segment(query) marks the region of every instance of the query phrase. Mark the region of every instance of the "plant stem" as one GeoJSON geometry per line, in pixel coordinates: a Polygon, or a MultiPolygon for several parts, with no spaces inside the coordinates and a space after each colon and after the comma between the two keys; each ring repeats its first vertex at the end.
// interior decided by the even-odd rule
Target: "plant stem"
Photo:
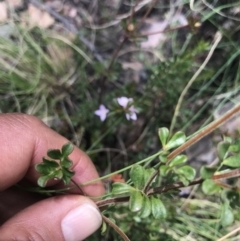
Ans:
{"type": "Polygon", "coordinates": [[[133,38],[138,38],[146,36],[149,36],[162,33],[170,32],[185,28],[188,28],[189,26],[188,24],[186,25],[173,28],[171,28],[159,31],[147,33],[145,33],[137,35],[131,34],[133,35],[129,35],[129,39],[130,37],[133,38]]]}
{"type": "Polygon", "coordinates": [[[162,150],[158,152],[149,157],[146,158],[140,161],[126,167],[122,169],[109,174],[99,178],[86,182],[81,184],[81,186],[85,186],[91,184],[105,179],[111,177],[111,176],[125,171],[131,168],[132,168],[132,166],[139,164],[139,165],[149,161],[151,161],[157,157],[161,154],[162,150]]]}
{"type": "Polygon", "coordinates": [[[77,188],[80,192],[80,196],[81,195],[87,196],[86,195],[79,185],[78,185],[72,178],[71,181],[77,188]]]}
{"type": "MultiPolygon", "coordinates": [[[[240,104],[238,104],[230,110],[217,120],[211,123],[207,126],[201,130],[194,136],[182,145],[169,154],[167,158],[168,159],[167,164],[169,164],[172,159],[184,151],[191,146],[204,137],[209,134],[221,125],[228,120],[234,115],[238,112],[240,111],[240,104]]],[[[145,193],[146,193],[149,186],[153,180],[159,173],[159,169],[157,169],[152,175],[149,179],[144,189],[145,193]]]]}
{"type": "Polygon", "coordinates": [[[153,0],[147,11],[143,17],[138,23],[136,27],[137,30],[141,25],[143,22],[147,17],[150,13],[153,8],[157,2],[157,0],[153,0]]]}
{"type": "MultiPolygon", "coordinates": [[[[145,194],[149,196],[151,195],[164,193],[169,191],[172,190],[181,188],[186,186],[181,182],[175,182],[175,183],[161,187],[156,187],[149,190],[147,190],[149,191],[145,194]]],[[[233,178],[240,177],[240,167],[239,169],[233,170],[226,173],[213,175],[213,176],[211,179],[218,183],[217,181],[223,179],[229,179],[233,178]]],[[[98,201],[96,203],[98,207],[102,207],[117,203],[125,202],[129,201],[129,196],[125,197],[117,197],[104,200],[98,201]]],[[[196,178],[196,179],[191,182],[190,182],[188,186],[192,186],[197,184],[201,184],[205,179],[201,178],[196,178]]]]}
{"type": "Polygon", "coordinates": [[[105,216],[103,214],[102,216],[103,220],[110,226],[122,237],[124,241],[130,241],[130,240],[124,232],[115,224],[109,219],[105,216]]]}

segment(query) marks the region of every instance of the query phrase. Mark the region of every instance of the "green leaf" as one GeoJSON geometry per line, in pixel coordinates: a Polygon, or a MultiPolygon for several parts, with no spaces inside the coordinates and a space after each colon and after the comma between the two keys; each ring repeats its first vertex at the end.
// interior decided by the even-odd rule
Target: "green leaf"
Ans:
{"type": "Polygon", "coordinates": [[[73,151],[74,147],[72,143],[69,142],[67,143],[66,144],[62,146],[62,155],[65,157],[69,156],[73,151]]]}
{"type": "Polygon", "coordinates": [[[230,143],[228,142],[220,142],[217,147],[217,149],[218,157],[220,161],[224,160],[227,156],[228,154],[228,150],[230,146],[230,143]]]}
{"type": "Polygon", "coordinates": [[[38,180],[37,182],[40,187],[45,187],[48,180],[49,180],[49,176],[41,176],[38,180]]]}
{"type": "Polygon", "coordinates": [[[230,145],[229,150],[231,152],[236,152],[234,153],[239,152],[240,152],[240,139],[238,139],[233,143],[235,144],[230,145]]]}
{"type": "Polygon", "coordinates": [[[35,165],[35,167],[36,171],[40,173],[40,174],[47,175],[51,172],[52,172],[56,169],[59,168],[59,163],[58,163],[55,161],[53,161],[43,158],[43,162],[35,165]]]}
{"type": "Polygon", "coordinates": [[[221,190],[221,187],[214,182],[214,181],[210,179],[206,179],[202,184],[202,190],[205,194],[210,195],[217,193],[221,190]]]}
{"type": "Polygon", "coordinates": [[[55,149],[51,149],[53,150],[48,150],[47,155],[51,158],[55,160],[60,160],[62,155],[60,151],[61,150],[55,149]]]}
{"type": "Polygon", "coordinates": [[[141,192],[136,190],[135,190],[131,192],[130,197],[129,203],[129,207],[132,212],[136,212],[140,211],[143,206],[143,196],[141,192]]]}
{"type": "Polygon", "coordinates": [[[185,187],[189,185],[189,181],[183,176],[179,176],[179,180],[183,183],[185,187]]]}
{"type": "Polygon", "coordinates": [[[160,199],[155,197],[151,197],[151,201],[152,213],[154,217],[154,218],[159,219],[165,219],[167,216],[167,211],[165,207],[160,199]]]}
{"type": "Polygon", "coordinates": [[[168,159],[167,158],[168,154],[161,154],[159,155],[159,159],[162,163],[166,163],[168,159]]]}
{"type": "Polygon", "coordinates": [[[232,143],[232,138],[228,136],[223,136],[223,141],[226,142],[232,143]]]}
{"type": "Polygon", "coordinates": [[[107,229],[107,225],[106,222],[102,222],[101,233],[101,235],[104,235],[107,229]]]}
{"type": "Polygon", "coordinates": [[[133,187],[125,183],[121,183],[115,182],[117,183],[113,183],[112,186],[112,194],[117,195],[129,193],[135,190],[133,187]]]}
{"type": "Polygon", "coordinates": [[[228,203],[224,203],[223,208],[222,206],[221,220],[220,218],[222,226],[225,227],[231,225],[234,221],[234,215],[230,208],[228,203]]]}
{"type": "Polygon", "coordinates": [[[240,153],[239,153],[235,155],[234,155],[230,157],[229,157],[222,162],[222,164],[223,164],[230,167],[236,167],[234,168],[239,167],[240,167],[240,153]]]}
{"type": "Polygon", "coordinates": [[[161,176],[164,177],[168,174],[169,170],[170,170],[168,166],[164,165],[161,165],[159,169],[160,173],[161,176]]]}
{"type": "Polygon", "coordinates": [[[240,193],[233,190],[231,190],[227,192],[227,197],[226,195],[228,202],[229,200],[229,205],[234,209],[239,208],[240,206],[240,193]]]}
{"type": "Polygon", "coordinates": [[[176,132],[169,141],[166,145],[164,149],[167,150],[169,150],[177,147],[180,146],[185,143],[186,139],[186,137],[184,133],[179,131],[180,132],[176,132]]]}
{"type": "Polygon", "coordinates": [[[60,162],[62,166],[66,168],[70,168],[73,164],[73,162],[67,157],[65,157],[65,158],[60,161],[62,162],[60,162]]]}
{"type": "Polygon", "coordinates": [[[171,160],[171,161],[169,165],[171,167],[181,164],[185,163],[187,160],[187,156],[185,155],[179,155],[177,156],[171,160]]]}
{"type": "Polygon", "coordinates": [[[147,168],[149,169],[145,169],[144,172],[144,184],[146,184],[149,179],[155,171],[155,169],[153,168],[147,168]]]}
{"type": "Polygon", "coordinates": [[[158,133],[162,146],[164,147],[166,145],[169,135],[169,130],[167,128],[163,127],[164,128],[160,128],[158,129],[158,133]]]}
{"type": "Polygon", "coordinates": [[[75,173],[74,171],[71,171],[65,168],[63,168],[62,171],[63,175],[62,179],[65,185],[69,184],[71,180],[72,176],[73,177],[75,173]]]}
{"type": "Polygon", "coordinates": [[[130,173],[130,177],[134,185],[137,189],[139,189],[143,188],[144,184],[144,171],[145,171],[143,167],[139,165],[134,165],[131,170],[130,173]]]}
{"type": "Polygon", "coordinates": [[[181,167],[176,170],[177,173],[183,175],[187,180],[191,181],[195,178],[196,172],[196,171],[193,167],[189,166],[186,165],[186,166],[181,167]]]}
{"type": "Polygon", "coordinates": [[[61,170],[56,170],[54,174],[54,179],[56,179],[61,180],[63,177],[63,171],[61,170]]]}
{"type": "Polygon", "coordinates": [[[142,218],[146,218],[150,215],[152,210],[151,206],[151,202],[149,198],[149,196],[148,198],[145,194],[143,197],[143,206],[140,212],[140,217],[142,218]]]}
{"type": "Polygon", "coordinates": [[[202,166],[200,170],[200,174],[203,179],[210,179],[214,174],[217,170],[217,168],[215,167],[210,167],[202,166]]]}

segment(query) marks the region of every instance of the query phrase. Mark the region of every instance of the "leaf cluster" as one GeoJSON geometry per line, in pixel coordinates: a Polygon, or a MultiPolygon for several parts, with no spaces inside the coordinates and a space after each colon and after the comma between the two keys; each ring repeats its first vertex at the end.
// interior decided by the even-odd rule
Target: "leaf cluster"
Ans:
{"type": "Polygon", "coordinates": [[[43,162],[39,164],[36,165],[35,168],[41,175],[38,180],[38,185],[41,187],[45,187],[48,181],[53,179],[56,180],[61,180],[63,181],[65,185],[69,183],[70,182],[73,175],[74,175],[74,171],[70,170],[72,166],[72,162],[69,158],[68,156],[72,153],[74,146],[70,143],[66,143],[66,144],[62,146],[61,150],[57,149],[48,150],[47,155],[52,159],[48,159],[43,157],[43,162]]]}

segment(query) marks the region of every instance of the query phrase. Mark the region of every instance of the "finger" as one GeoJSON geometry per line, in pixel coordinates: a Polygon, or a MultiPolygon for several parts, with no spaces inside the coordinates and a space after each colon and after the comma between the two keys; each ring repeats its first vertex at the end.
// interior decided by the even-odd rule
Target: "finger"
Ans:
{"type": "Polygon", "coordinates": [[[90,200],[83,196],[75,195],[68,195],[64,196],[61,196],[49,198],[39,202],[25,209],[6,222],[3,226],[0,227],[0,240],[5,240],[12,241],[21,240],[28,241],[32,240],[37,241],[55,240],[62,241],[78,241],[83,240],[99,228],[102,221],[101,216],[95,204],[90,200]]]}
{"type": "MultiPolygon", "coordinates": [[[[0,190],[3,190],[11,186],[19,181],[25,176],[34,183],[36,183],[39,175],[35,170],[35,165],[42,161],[42,157],[45,156],[49,149],[59,149],[69,141],[46,126],[45,124],[35,117],[21,114],[0,114],[0,140],[1,144],[0,163],[0,190]]],[[[91,180],[96,179],[98,176],[97,172],[93,164],[87,155],[75,146],[70,158],[73,162],[73,169],[75,172],[73,179],[78,184],[91,180]]],[[[102,195],[104,191],[102,184],[100,182],[82,188],[87,195],[96,196],[102,195]]]]}

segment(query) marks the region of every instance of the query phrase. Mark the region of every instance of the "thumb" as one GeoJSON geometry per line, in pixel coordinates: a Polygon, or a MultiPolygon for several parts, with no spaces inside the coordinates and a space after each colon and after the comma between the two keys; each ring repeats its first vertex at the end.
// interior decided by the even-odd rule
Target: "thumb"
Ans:
{"type": "Polygon", "coordinates": [[[52,197],[36,203],[20,212],[5,223],[0,228],[0,241],[7,240],[12,241],[21,240],[28,241],[32,240],[37,241],[55,240],[62,241],[80,241],[86,238],[100,227],[102,220],[101,216],[94,202],[85,197],[77,195],[66,195],[64,196],[52,197]]]}

